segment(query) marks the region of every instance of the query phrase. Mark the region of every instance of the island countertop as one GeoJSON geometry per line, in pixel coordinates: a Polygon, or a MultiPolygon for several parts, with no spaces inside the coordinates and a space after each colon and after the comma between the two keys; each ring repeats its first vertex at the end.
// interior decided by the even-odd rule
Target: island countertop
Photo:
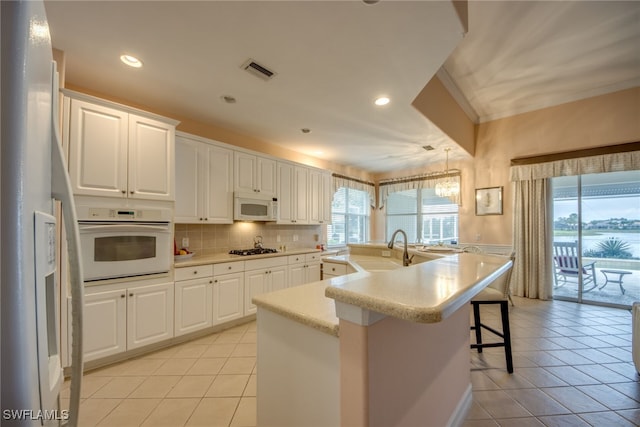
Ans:
{"type": "Polygon", "coordinates": [[[461,253],[403,268],[372,274],[366,277],[354,277],[350,280],[332,282],[325,288],[325,295],[337,301],[386,315],[409,321],[421,323],[431,323],[440,322],[468,302],[484,288],[509,269],[512,263],[508,258],[498,256],[461,253]]]}
{"type": "Polygon", "coordinates": [[[441,321],[464,304],[510,267],[511,261],[506,257],[464,253],[445,257],[435,260],[392,270],[373,273],[369,272],[360,272],[337,277],[331,279],[255,296],[252,302],[258,306],[334,336],[339,336],[338,318],[336,314],[335,301],[352,305],[383,314],[414,322],[425,323],[433,323],[441,321]]]}

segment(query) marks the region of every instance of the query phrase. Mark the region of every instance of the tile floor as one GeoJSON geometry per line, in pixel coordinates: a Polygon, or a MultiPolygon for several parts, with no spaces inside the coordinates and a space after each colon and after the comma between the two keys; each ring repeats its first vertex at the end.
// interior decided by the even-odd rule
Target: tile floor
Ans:
{"type": "MultiPolygon", "coordinates": [[[[506,374],[503,349],[485,349],[482,356],[471,350],[472,380],[474,402],[464,427],[495,426],[640,426],[640,383],[632,362],[631,347],[631,313],[626,310],[590,306],[558,301],[548,302],[515,298],[515,307],[510,307],[514,354],[515,374],[506,374]]],[[[85,374],[80,421],[80,426],[256,426],[256,330],[254,322],[85,374]]],[[[498,311],[490,308],[483,315],[483,321],[498,324],[498,311]]],[[[67,401],[69,384],[65,382],[62,398],[67,401]]]]}

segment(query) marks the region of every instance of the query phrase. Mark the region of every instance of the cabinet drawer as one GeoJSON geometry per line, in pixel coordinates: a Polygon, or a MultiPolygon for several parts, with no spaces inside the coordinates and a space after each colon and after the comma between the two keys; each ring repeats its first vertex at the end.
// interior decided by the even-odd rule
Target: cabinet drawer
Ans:
{"type": "Polygon", "coordinates": [[[287,265],[287,257],[283,256],[279,256],[275,257],[265,258],[245,261],[245,271],[253,270],[257,269],[270,268],[279,266],[283,266],[287,265]]]}
{"type": "Polygon", "coordinates": [[[291,255],[287,257],[289,266],[290,265],[293,264],[304,263],[306,260],[305,254],[299,254],[295,255],[291,255]]]}
{"type": "Polygon", "coordinates": [[[346,264],[336,263],[329,263],[325,262],[324,264],[323,262],[323,274],[326,275],[338,276],[347,274],[347,266],[346,264]]]}
{"type": "Polygon", "coordinates": [[[318,261],[318,263],[321,259],[321,253],[317,252],[313,252],[315,253],[307,253],[305,256],[305,261],[308,262],[314,262],[318,261]]]}
{"type": "Polygon", "coordinates": [[[243,272],[245,269],[245,264],[244,260],[239,262],[231,262],[215,264],[213,266],[213,273],[215,276],[232,273],[243,272]]]}
{"type": "Polygon", "coordinates": [[[179,281],[193,279],[198,278],[209,277],[213,275],[213,266],[209,264],[208,265],[204,265],[189,267],[175,268],[175,281],[179,281]]]}

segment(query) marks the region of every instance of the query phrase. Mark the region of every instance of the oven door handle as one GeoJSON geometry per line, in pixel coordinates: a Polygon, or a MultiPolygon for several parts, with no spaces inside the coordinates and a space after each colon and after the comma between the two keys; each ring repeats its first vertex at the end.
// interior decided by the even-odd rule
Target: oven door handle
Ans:
{"type": "Polygon", "coordinates": [[[86,225],[81,223],[79,226],[80,232],[95,231],[102,231],[125,232],[142,232],[146,231],[169,232],[169,226],[147,225],[138,224],[134,225],[86,225]]]}

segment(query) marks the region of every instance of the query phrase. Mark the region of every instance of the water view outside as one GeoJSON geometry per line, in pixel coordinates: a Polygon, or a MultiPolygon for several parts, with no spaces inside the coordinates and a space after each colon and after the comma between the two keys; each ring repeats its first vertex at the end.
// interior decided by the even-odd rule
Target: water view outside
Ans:
{"type": "MultiPolygon", "coordinates": [[[[554,258],[554,298],[574,299],[579,301],[617,305],[628,307],[634,302],[640,300],[640,171],[601,174],[586,175],[579,177],[562,177],[553,179],[554,242],[576,242],[580,240],[582,252],[582,264],[588,266],[593,263],[595,275],[595,286],[590,283],[584,287],[583,292],[579,292],[578,278],[568,279],[565,283],[558,267],[558,258],[554,258]]],[[[584,275],[590,275],[592,271],[588,268],[583,271],[584,275]]],[[[586,283],[589,277],[584,277],[586,283]]]]}

